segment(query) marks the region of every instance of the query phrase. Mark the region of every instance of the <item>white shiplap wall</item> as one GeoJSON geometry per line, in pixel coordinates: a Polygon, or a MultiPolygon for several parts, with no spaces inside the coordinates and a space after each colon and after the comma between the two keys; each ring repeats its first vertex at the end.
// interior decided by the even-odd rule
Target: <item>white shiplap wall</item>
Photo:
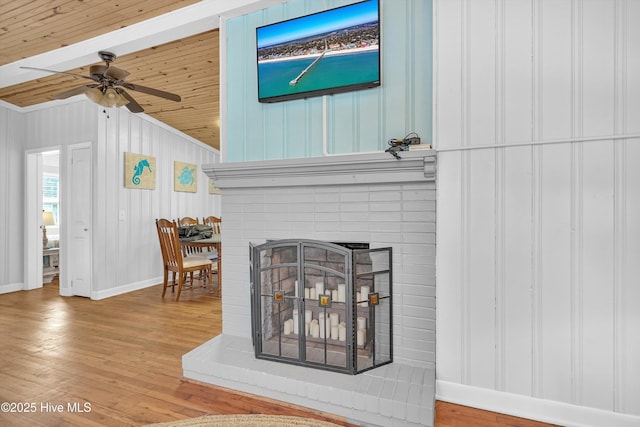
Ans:
{"type": "Polygon", "coordinates": [[[21,288],[23,273],[22,263],[23,255],[23,216],[21,210],[15,208],[23,205],[23,189],[20,183],[24,174],[24,164],[22,146],[24,135],[23,120],[21,114],[0,105],[0,178],[0,194],[2,202],[0,204],[0,293],[3,289],[12,289],[21,288]]]}
{"type": "Polygon", "coordinates": [[[23,283],[23,231],[24,204],[23,187],[7,184],[22,179],[25,150],[35,150],[55,147],[61,150],[61,180],[65,179],[67,147],[71,144],[91,143],[93,154],[93,298],[102,298],[158,283],[162,278],[162,263],[154,222],[157,217],[205,216],[220,213],[219,196],[208,195],[208,178],[200,169],[201,163],[219,163],[219,152],[146,116],[132,114],[124,109],[111,109],[107,112],[88,101],[80,101],[61,105],[39,108],[33,111],[18,112],[0,107],[0,117],[8,126],[2,128],[0,147],[4,169],[0,196],[15,210],[17,217],[3,216],[0,224],[8,235],[6,246],[11,248],[0,262],[9,262],[18,267],[0,270],[0,286],[23,283]],[[147,154],[156,157],[158,175],[155,190],[137,190],[124,188],[124,152],[147,154]],[[173,191],[173,161],[181,161],[198,165],[198,193],[178,193],[173,191]],[[124,214],[124,220],[119,220],[121,210],[124,214]]]}
{"type": "Polygon", "coordinates": [[[174,219],[185,216],[201,218],[205,216],[220,214],[220,195],[208,195],[208,177],[202,172],[200,164],[220,161],[218,152],[146,117],[133,114],[124,109],[110,110],[108,118],[100,112],[98,119],[98,142],[96,149],[95,193],[103,195],[93,204],[96,208],[95,220],[104,227],[94,227],[94,290],[107,295],[115,283],[121,287],[133,287],[142,286],[150,280],[155,284],[162,273],[162,262],[154,220],[159,217],[174,219]],[[124,152],[144,154],[156,157],[156,188],[152,190],[124,189],[124,152]],[[197,164],[198,180],[197,193],[174,192],[174,161],[197,164]],[[123,211],[125,221],[118,219],[123,211]],[[120,268],[111,268],[116,264],[120,268]]]}
{"type": "Polygon", "coordinates": [[[434,2],[434,84],[435,98],[434,141],[438,150],[437,363],[438,398],[538,418],[570,423],[587,413],[582,423],[595,426],[613,412],[637,416],[615,422],[640,423],[640,248],[640,79],[640,27],[640,2],[627,0],[438,0],[434,2]],[[591,413],[563,403],[604,411],[591,413]]]}

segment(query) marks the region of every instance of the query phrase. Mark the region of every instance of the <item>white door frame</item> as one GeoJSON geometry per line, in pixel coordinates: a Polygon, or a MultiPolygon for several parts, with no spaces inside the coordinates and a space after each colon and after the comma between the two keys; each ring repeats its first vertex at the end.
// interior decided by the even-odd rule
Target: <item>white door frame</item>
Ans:
{"type": "MultiPolygon", "coordinates": [[[[42,185],[43,177],[42,154],[48,152],[55,151],[62,152],[60,145],[29,150],[25,150],[25,221],[24,238],[25,242],[24,253],[24,277],[23,290],[29,290],[43,287],[43,261],[42,208],[42,185]]],[[[64,218],[63,209],[61,209],[59,220],[60,230],[64,229],[64,218]]],[[[62,173],[60,173],[60,185],[59,190],[61,191],[63,180],[62,173]]],[[[61,258],[59,261],[60,269],[65,270],[61,258]]],[[[60,291],[62,288],[62,277],[60,277],[60,291]]],[[[60,194],[60,202],[62,205],[62,194],[60,194]]]]}

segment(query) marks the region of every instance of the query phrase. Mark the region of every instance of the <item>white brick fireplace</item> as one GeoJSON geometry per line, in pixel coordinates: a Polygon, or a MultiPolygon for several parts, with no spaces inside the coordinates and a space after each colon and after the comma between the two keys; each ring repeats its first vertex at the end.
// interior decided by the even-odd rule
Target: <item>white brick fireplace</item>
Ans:
{"type": "Polygon", "coordinates": [[[402,426],[433,425],[435,376],[435,244],[436,216],[435,153],[431,151],[402,152],[400,161],[386,153],[364,154],[286,160],[204,165],[203,170],[222,189],[223,245],[222,267],[223,275],[223,333],[182,357],[185,377],[285,401],[341,415],[363,425],[402,426]],[[256,359],[252,348],[249,274],[249,243],[261,244],[268,239],[299,239],[368,242],[371,248],[392,246],[393,250],[393,363],[355,376],[256,359]]]}

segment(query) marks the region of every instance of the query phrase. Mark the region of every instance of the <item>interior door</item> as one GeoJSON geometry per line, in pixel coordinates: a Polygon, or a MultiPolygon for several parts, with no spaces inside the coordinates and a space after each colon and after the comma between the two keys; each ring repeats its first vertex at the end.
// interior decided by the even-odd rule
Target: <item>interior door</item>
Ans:
{"type": "Polygon", "coordinates": [[[69,152],[69,187],[67,216],[68,220],[69,239],[67,264],[70,289],[72,295],[91,297],[92,285],[91,281],[92,269],[92,150],[90,145],[83,144],[71,146],[69,152]]]}
{"type": "Polygon", "coordinates": [[[26,160],[26,166],[27,172],[25,178],[26,193],[25,216],[25,243],[25,255],[24,288],[26,290],[38,288],[42,287],[42,276],[43,242],[42,219],[42,152],[27,153],[26,160]]]}

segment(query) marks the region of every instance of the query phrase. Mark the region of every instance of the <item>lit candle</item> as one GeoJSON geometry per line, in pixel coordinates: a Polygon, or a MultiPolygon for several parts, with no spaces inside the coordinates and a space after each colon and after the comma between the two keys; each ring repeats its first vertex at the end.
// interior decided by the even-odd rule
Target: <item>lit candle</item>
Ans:
{"type": "Polygon", "coordinates": [[[324,283],[322,282],[316,282],[315,285],[316,295],[318,296],[322,294],[324,294],[324,283]]]}
{"type": "Polygon", "coordinates": [[[334,340],[338,340],[339,338],[339,327],[336,325],[332,325],[331,328],[331,339],[334,340]]]}
{"type": "Polygon", "coordinates": [[[339,314],[334,312],[335,313],[330,313],[329,317],[330,317],[331,322],[331,326],[337,326],[339,323],[339,314]]]}
{"type": "Polygon", "coordinates": [[[294,309],[293,312],[293,333],[297,335],[299,334],[299,330],[298,313],[298,309],[294,309]]]}
{"type": "Polygon", "coordinates": [[[338,294],[337,301],[340,302],[345,302],[346,300],[345,288],[345,284],[338,284],[338,294]]]}
{"type": "Polygon", "coordinates": [[[338,326],[339,337],[339,341],[346,341],[346,327],[344,323],[340,323],[338,326]]]}

